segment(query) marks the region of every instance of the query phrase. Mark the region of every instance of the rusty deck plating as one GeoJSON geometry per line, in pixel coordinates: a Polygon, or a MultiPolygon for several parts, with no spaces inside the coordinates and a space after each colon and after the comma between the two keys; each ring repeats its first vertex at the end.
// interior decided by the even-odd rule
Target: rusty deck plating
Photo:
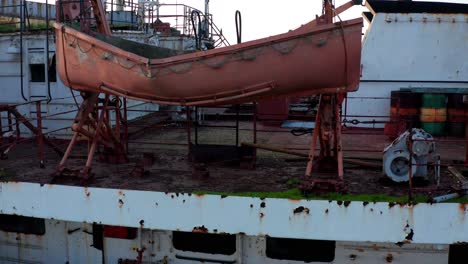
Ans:
{"type": "MultiPolygon", "coordinates": [[[[204,164],[208,175],[197,173],[193,163],[188,156],[187,146],[183,144],[187,136],[185,130],[175,127],[167,127],[159,130],[147,131],[132,138],[129,145],[131,152],[129,163],[116,165],[103,162],[95,158],[94,179],[88,185],[93,187],[170,192],[252,192],[256,193],[267,192],[284,192],[297,188],[303,178],[306,165],[304,160],[291,155],[260,151],[258,153],[256,169],[241,168],[237,165],[226,165],[222,162],[204,164]]],[[[0,160],[0,165],[4,172],[3,181],[34,182],[45,184],[51,181],[55,166],[61,157],[46,146],[45,155],[45,168],[41,169],[35,156],[37,145],[30,143],[23,143],[12,149],[7,160],[0,160]]],[[[395,196],[405,196],[409,190],[406,184],[398,185],[388,183],[378,168],[367,168],[345,163],[345,177],[349,194],[383,194],[395,196]]],[[[358,157],[380,165],[381,150],[391,141],[384,136],[376,133],[356,134],[354,130],[345,130],[343,145],[345,157],[358,157]]],[[[294,136],[285,129],[276,128],[268,132],[260,132],[259,142],[265,144],[285,146],[295,151],[307,154],[310,135],[294,136]]],[[[199,142],[213,144],[228,143],[233,140],[232,131],[221,128],[204,128],[199,130],[199,142]]],[[[464,157],[464,146],[453,142],[440,142],[437,147],[445,163],[450,163],[464,157]]],[[[439,191],[432,190],[431,195],[446,193],[457,180],[443,168],[441,185],[439,191]]],[[[79,167],[85,157],[87,145],[83,143],[70,162],[70,167],[79,167]]],[[[248,122],[241,122],[240,140],[248,141],[252,135],[247,129],[252,125],[248,122]]],[[[80,181],[65,177],[57,180],[57,184],[80,186],[80,181]]],[[[415,194],[428,195],[428,188],[436,187],[432,183],[420,190],[416,189],[415,194]]],[[[259,125],[260,131],[266,127],[259,125]]]]}

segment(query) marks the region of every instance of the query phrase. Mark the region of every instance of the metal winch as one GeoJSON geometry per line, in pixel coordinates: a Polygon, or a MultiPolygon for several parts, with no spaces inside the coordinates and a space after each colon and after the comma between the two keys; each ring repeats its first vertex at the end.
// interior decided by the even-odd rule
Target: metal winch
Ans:
{"type": "Polygon", "coordinates": [[[435,143],[432,141],[433,137],[422,129],[413,128],[404,132],[388,146],[384,149],[383,162],[383,172],[391,179],[396,182],[405,182],[409,180],[410,162],[410,155],[412,155],[412,162],[411,171],[413,177],[421,177],[427,179],[427,165],[430,154],[434,152],[435,148],[435,143]]]}

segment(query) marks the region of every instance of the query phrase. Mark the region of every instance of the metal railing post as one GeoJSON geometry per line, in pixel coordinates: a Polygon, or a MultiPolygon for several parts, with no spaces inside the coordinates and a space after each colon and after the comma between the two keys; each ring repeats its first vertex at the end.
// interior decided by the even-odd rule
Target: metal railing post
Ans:
{"type": "Polygon", "coordinates": [[[42,125],[41,106],[41,101],[37,101],[36,103],[37,127],[37,140],[39,151],[38,155],[39,153],[40,168],[44,168],[45,167],[44,162],[44,157],[43,138],[42,125]]]}

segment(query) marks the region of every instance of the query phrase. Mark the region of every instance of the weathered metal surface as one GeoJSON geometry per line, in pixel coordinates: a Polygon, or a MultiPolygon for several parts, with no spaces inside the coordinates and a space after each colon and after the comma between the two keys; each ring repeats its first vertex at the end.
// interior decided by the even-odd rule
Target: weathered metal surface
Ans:
{"type": "MultiPolygon", "coordinates": [[[[23,16],[27,16],[28,18],[41,19],[46,19],[46,7],[48,10],[48,15],[49,19],[55,19],[56,10],[55,5],[37,2],[28,1],[24,1],[25,7],[27,13],[23,12],[23,16]]],[[[23,1],[19,0],[2,0],[0,8],[0,16],[13,17],[20,18],[21,14],[21,6],[23,1]]],[[[55,3],[55,1],[51,0],[48,3],[55,3]]]]}
{"type": "Polygon", "coordinates": [[[55,24],[57,39],[57,62],[59,75],[64,83],[78,90],[105,92],[140,100],[166,104],[189,105],[224,104],[236,102],[248,102],[259,98],[283,94],[305,93],[336,93],[356,90],[359,79],[362,18],[336,24],[320,25],[307,32],[293,31],[280,35],[223,48],[164,58],[158,58],[146,53],[137,55],[136,45],[108,39],[120,48],[60,24],[55,24]]]}
{"type": "Polygon", "coordinates": [[[213,195],[203,195],[110,189],[75,187],[59,185],[43,185],[32,183],[10,183],[0,183],[0,214],[14,214],[59,220],[113,225],[168,230],[192,231],[197,227],[204,226],[207,232],[242,234],[257,236],[266,235],[275,237],[317,239],[348,241],[364,241],[402,243],[434,243],[447,244],[468,241],[468,211],[465,204],[400,204],[379,202],[375,203],[340,201],[298,200],[240,197],[229,197],[213,195]]]}
{"type": "MultiPolygon", "coordinates": [[[[92,230],[92,225],[84,223],[45,220],[47,232],[42,236],[6,232],[0,231],[0,263],[6,263],[95,263],[118,263],[119,259],[135,260],[139,249],[144,248],[143,257],[143,263],[162,263],[187,264],[195,262],[186,259],[195,258],[202,262],[211,263],[205,260],[215,260],[219,263],[266,263],[279,264],[302,263],[285,259],[274,259],[269,257],[267,251],[272,252],[275,248],[269,248],[265,237],[256,237],[239,234],[236,239],[236,251],[231,255],[212,254],[201,252],[185,251],[174,247],[172,231],[142,229],[136,239],[119,239],[105,237],[104,242],[105,251],[99,251],[93,247],[92,230]]],[[[435,264],[446,263],[448,258],[448,245],[407,244],[401,247],[392,243],[337,242],[334,252],[334,263],[357,263],[362,264],[389,263],[385,260],[392,258],[393,263],[420,263],[435,264]]],[[[317,248],[304,248],[309,251],[316,252],[317,248]]],[[[209,249],[217,245],[204,245],[209,249]]]]}
{"type": "MultiPolygon", "coordinates": [[[[468,24],[467,23],[468,14],[417,14],[377,13],[373,20],[371,29],[366,36],[363,43],[362,70],[362,80],[367,81],[377,80],[382,81],[409,81],[464,82],[468,81],[468,67],[465,62],[468,56],[461,51],[466,50],[468,46],[466,41],[468,24]],[[398,59],[394,58],[396,53],[398,59]],[[374,54],[379,54],[378,58],[374,54]]],[[[432,86],[432,88],[442,88],[444,87],[432,86]]]]}
{"type": "MultiPolygon", "coordinates": [[[[468,79],[468,53],[463,51],[468,50],[468,31],[467,14],[461,14],[421,13],[415,14],[409,13],[399,14],[376,13],[363,41],[362,60],[362,75],[359,90],[348,95],[347,102],[347,114],[360,121],[384,121],[389,119],[384,117],[389,115],[390,103],[390,93],[401,88],[439,89],[448,93],[465,90],[468,79]],[[365,117],[370,114],[380,117],[365,117]],[[375,97],[381,98],[376,101],[375,97]]],[[[350,125],[350,126],[383,127],[383,123],[350,125]]]]}

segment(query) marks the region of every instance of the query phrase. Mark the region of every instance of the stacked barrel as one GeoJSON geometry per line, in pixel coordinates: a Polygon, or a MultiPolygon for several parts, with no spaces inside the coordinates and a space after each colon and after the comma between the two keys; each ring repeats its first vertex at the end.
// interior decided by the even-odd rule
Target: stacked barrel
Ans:
{"type": "Polygon", "coordinates": [[[463,94],[456,94],[452,93],[448,94],[436,93],[418,93],[407,91],[391,91],[391,100],[390,123],[386,124],[385,129],[385,134],[392,138],[396,138],[407,129],[412,128],[421,128],[433,136],[442,136],[465,137],[465,125],[468,118],[468,107],[463,100],[463,94]]]}
{"type": "Polygon", "coordinates": [[[445,94],[426,93],[422,95],[421,115],[420,113],[421,128],[430,134],[434,136],[443,136],[446,134],[445,132],[447,117],[447,95],[445,94]]]}
{"type": "Polygon", "coordinates": [[[421,101],[421,94],[409,92],[410,91],[392,91],[391,96],[390,123],[386,124],[385,129],[385,134],[392,138],[396,138],[408,128],[419,127],[419,120],[421,101]]]}

